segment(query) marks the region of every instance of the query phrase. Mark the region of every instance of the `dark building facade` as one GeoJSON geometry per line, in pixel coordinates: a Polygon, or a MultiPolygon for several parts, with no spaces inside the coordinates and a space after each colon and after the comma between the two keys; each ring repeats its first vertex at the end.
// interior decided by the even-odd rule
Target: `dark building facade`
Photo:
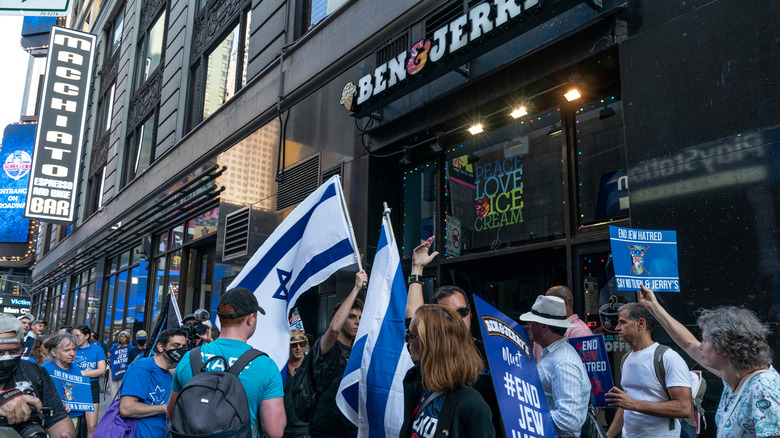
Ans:
{"type": "MultiPolygon", "coordinates": [[[[33,309],[55,324],[88,322],[110,337],[122,329],[152,328],[166,293],[174,292],[184,314],[202,306],[213,311],[220,293],[289,210],[332,174],[340,174],[361,252],[372,258],[384,202],[389,203],[406,273],[414,246],[433,234],[440,255],[426,270],[425,294],[442,284],[456,284],[487,300],[512,317],[528,310],[536,297],[555,284],[568,284],[575,293],[577,312],[606,337],[615,360],[627,349],[609,328],[616,303],[634,300],[633,294],[616,292],[609,242],[608,225],[677,231],[681,291],[660,296],[673,315],[693,328],[698,307],[744,304],[775,329],[780,321],[780,183],[780,133],[774,97],[777,93],[778,6],[773,2],[688,1],[684,2],[554,1],[391,1],[300,2],[276,0],[187,2],[140,1],[104,2],[89,30],[101,36],[102,51],[83,168],[80,215],[68,232],[42,225],[50,233],[35,265],[33,309]]],[[[333,302],[350,289],[352,273],[344,271],[303,297],[298,304],[308,331],[318,334],[327,326],[333,302]]],[[[708,411],[713,413],[720,391],[709,389],[708,411]]],[[[773,351],[780,351],[780,338],[772,334],[773,351]]]]}

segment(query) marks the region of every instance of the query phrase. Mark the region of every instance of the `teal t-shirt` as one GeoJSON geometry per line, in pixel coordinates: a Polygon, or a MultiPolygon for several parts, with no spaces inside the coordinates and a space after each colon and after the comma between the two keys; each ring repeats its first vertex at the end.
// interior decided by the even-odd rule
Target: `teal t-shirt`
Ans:
{"type": "MultiPolygon", "coordinates": [[[[260,401],[284,396],[283,385],[281,375],[275,363],[267,356],[263,355],[253,360],[239,376],[239,380],[245,388],[252,420],[254,426],[260,411],[260,401]]],[[[219,338],[213,342],[201,346],[202,359],[204,363],[212,356],[217,355],[227,358],[231,366],[245,352],[252,348],[244,342],[231,339],[219,338]]],[[[188,353],[184,355],[176,369],[173,380],[172,390],[180,393],[182,389],[193,376],[188,353]]],[[[210,363],[208,369],[212,371],[224,371],[222,360],[217,360],[210,363]]]]}

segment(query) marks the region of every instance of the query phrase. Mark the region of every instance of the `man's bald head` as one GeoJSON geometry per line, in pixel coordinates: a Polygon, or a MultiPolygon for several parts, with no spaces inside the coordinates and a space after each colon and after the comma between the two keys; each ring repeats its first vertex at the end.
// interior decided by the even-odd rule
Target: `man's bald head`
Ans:
{"type": "Polygon", "coordinates": [[[545,295],[550,296],[555,296],[563,299],[566,305],[567,317],[574,314],[573,305],[574,300],[573,295],[570,289],[566,286],[561,285],[557,285],[550,288],[546,291],[545,295]]]}

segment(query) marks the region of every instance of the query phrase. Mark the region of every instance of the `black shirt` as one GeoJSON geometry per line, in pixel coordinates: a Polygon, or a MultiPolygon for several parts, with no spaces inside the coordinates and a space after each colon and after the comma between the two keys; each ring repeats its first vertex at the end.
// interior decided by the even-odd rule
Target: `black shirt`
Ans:
{"type": "Polygon", "coordinates": [[[43,408],[49,408],[53,411],[53,415],[44,417],[42,427],[47,429],[68,416],[52,380],[47,371],[36,364],[22,359],[14,374],[13,381],[9,381],[4,384],[4,389],[16,388],[27,394],[37,397],[41,402],[43,408]],[[33,377],[37,374],[37,378],[33,377]]]}
{"type": "Polygon", "coordinates": [[[348,362],[351,348],[341,343],[337,340],[332,348],[323,358],[319,356],[321,338],[316,341],[312,350],[309,354],[313,354],[313,370],[315,382],[330,382],[321,393],[309,424],[309,434],[313,436],[331,436],[349,438],[357,436],[358,428],[342,414],[336,403],[336,397],[341,378],[348,362]]]}

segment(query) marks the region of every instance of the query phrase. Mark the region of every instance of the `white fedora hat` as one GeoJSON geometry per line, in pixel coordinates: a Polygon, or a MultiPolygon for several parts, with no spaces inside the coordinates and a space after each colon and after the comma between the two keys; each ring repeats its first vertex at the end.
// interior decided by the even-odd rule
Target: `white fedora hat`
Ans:
{"type": "Polygon", "coordinates": [[[537,298],[530,312],[526,312],[518,318],[522,321],[532,321],[551,326],[566,328],[576,327],[567,320],[566,304],[563,299],[555,296],[550,296],[540,295],[537,298]]]}

